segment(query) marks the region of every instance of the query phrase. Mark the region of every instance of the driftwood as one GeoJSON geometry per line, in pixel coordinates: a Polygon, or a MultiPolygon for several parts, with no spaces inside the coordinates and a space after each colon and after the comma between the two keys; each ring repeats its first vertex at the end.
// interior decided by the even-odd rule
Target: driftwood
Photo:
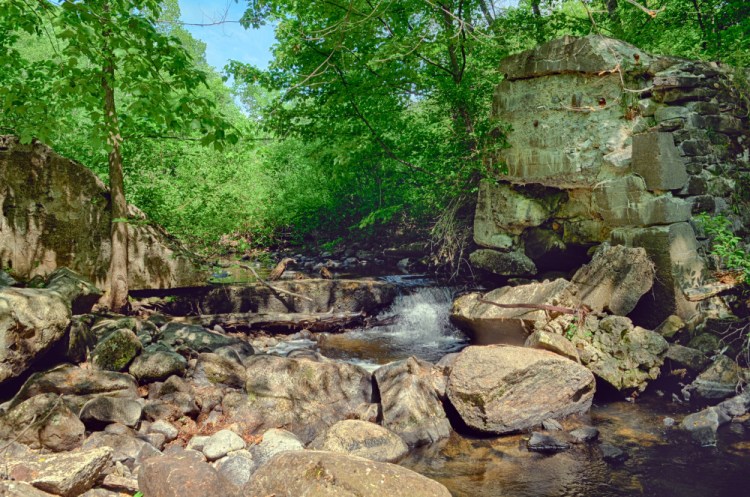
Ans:
{"type": "Polygon", "coordinates": [[[575,315],[581,323],[585,322],[586,316],[591,312],[591,308],[585,305],[574,308],[544,304],[519,303],[509,304],[502,304],[491,301],[485,299],[479,298],[478,302],[495,306],[502,308],[510,308],[508,309],[518,308],[538,310],[542,310],[548,312],[555,312],[563,314],[575,315]]]}
{"type": "Polygon", "coordinates": [[[270,281],[276,281],[280,279],[283,274],[286,270],[289,264],[296,264],[295,260],[291,258],[283,258],[277,265],[270,273],[268,279],[270,281]]]}
{"type": "MultiPolygon", "coordinates": [[[[279,288],[275,287],[266,281],[262,279],[252,266],[244,264],[238,263],[237,262],[236,266],[251,271],[252,273],[260,283],[267,287],[274,292],[288,295],[299,298],[310,302],[314,302],[311,298],[295,293],[279,288]]],[[[224,268],[231,268],[232,266],[228,264],[215,264],[219,267],[224,268]]]]}
{"type": "Polygon", "coordinates": [[[364,318],[364,313],[231,313],[227,314],[220,314],[183,317],[175,320],[191,324],[198,324],[208,328],[218,325],[228,330],[239,331],[265,330],[279,332],[294,332],[306,329],[316,332],[330,332],[353,326],[362,322],[364,318]]]}
{"type": "Polygon", "coordinates": [[[687,289],[683,292],[687,300],[691,302],[696,302],[708,299],[730,289],[736,287],[738,283],[713,283],[715,284],[710,284],[699,287],[687,289]]]}

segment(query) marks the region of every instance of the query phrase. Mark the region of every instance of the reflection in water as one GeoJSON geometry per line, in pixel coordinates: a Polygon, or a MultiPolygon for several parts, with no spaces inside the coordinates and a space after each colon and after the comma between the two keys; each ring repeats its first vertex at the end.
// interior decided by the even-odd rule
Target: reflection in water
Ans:
{"type": "Polygon", "coordinates": [[[647,397],[634,404],[616,402],[593,407],[589,419],[565,420],[565,429],[571,429],[582,423],[592,424],[601,430],[601,439],[626,450],[631,458],[621,466],[611,466],[603,461],[597,444],[575,446],[569,451],[553,455],[546,455],[528,452],[525,447],[525,435],[496,438],[474,439],[455,434],[441,443],[415,450],[400,464],[441,482],[457,497],[619,497],[632,496],[673,497],[732,497],[750,494],[750,454],[747,449],[750,431],[738,422],[722,430],[718,449],[706,449],[695,446],[675,429],[668,429],[663,426],[663,418],[669,416],[682,417],[685,413],[659,399],[647,397]]]}
{"type": "Polygon", "coordinates": [[[389,324],[333,335],[328,335],[318,341],[321,351],[327,357],[380,364],[409,357],[413,355],[429,361],[436,361],[448,353],[458,351],[467,344],[467,338],[450,323],[449,318],[452,295],[451,289],[444,287],[420,287],[397,297],[389,309],[378,316],[378,320],[389,324]]]}

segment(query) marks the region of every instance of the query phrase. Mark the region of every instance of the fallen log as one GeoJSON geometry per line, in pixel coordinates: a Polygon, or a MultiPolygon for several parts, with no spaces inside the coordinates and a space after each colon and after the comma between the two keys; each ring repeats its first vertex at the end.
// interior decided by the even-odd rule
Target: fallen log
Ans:
{"type": "Polygon", "coordinates": [[[191,324],[198,324],[208,328],[218,325],[228,331],[247,331],[264,330],[283,333],[292,333],[305,329],[315,332],[333,332],[352,327],[362,323],[364,317],[363,313],[233,313],[229,314],[221,314],[183,317],[175,320],[191,324]]]}

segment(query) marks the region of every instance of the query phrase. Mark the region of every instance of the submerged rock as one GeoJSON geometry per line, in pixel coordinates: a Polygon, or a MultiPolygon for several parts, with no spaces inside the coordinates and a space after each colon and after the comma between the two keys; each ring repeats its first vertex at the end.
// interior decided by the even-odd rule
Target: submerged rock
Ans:
{"type": "Polygon", "coordinates": [[[539,425],[548,418],[559,418],[588,411],[591,405],[595,388],[594,376],[587,368],[548,351],[508,346],[470,346],[460,353],[456,360],[448,380],[448,397],[462,419],[471,428],[488,433],[503,434],[523,430],[539,425]]]}
{"type": "Polygon", "coordinates": [[[397,434],[409,445],[414,446],[434,442],[450,435],[451,427],[437,393],[444,388],[444,378],[442,373],[431,364],[411,356],[410,358],[383,366],[373,373],[380,393],[383,413],[383,425],[397,434]]]}
{"type": "Polygon", "coordinates": [[[450,497],[448,490],[441,484],[400,466],[337,453],[310,450],[280,453],[266,464],[258,469],[244,489],[243,495],[254,496],[298,497],[303,495],[307,497],[325,497],[372,496],[379,495],[393,497],[450,497]]]}
{"type": "Polygon", "coordinates": [[[533,452],[552,453],[561,452],[570,449],[570,445],[569,443],[554,436],[537,432],[533,432],[531,437],[527,442],[527,446],[528,450],[533,452]]]}

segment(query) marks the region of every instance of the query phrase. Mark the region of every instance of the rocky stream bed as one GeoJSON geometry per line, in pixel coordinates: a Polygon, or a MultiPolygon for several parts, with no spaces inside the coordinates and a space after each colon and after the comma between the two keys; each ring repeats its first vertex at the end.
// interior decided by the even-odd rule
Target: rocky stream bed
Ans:
{"type": "MultiPolygon", "coordinates": [[[[90,313],[99,291],[69,270],[57,270],[44,288],[0,287],[0,320],[4,346],[0,382],[5,403],[0,406],[0,494],[9,496],[120,497],[142,492],[145,497],[242,496],[519,496],[736,495],[750,469],[750,397],[740,389],[744,370],[726,356],[708,357],[697,349],[669,343],[663,335],[688,335],[672,320],[654,333],[608,311],[634,305],[649,266],[631,264],[632,278],[621,277],[614,286],[600,266],[595,272],[597,285],[608,285],[609,292],[584,291],[593,266],[585,266],[573,278],[521,284],[492,291],[467,292],[414,278],[368,278],[356,280],[284,280],[268,286],[218,287],[179,297],[143,300],[135,316],[90,313]],[[519,300],[557,307],[586,304],[589,314],[573,331],[565,324],[574,314],[484,304],[519,300]],[[475,345],[453,322],[486,344],[495,323],[499,345],[475,345]],[[332,316],[353,316],[358,319],[325,321],[332,316]],[[309,331],[319,325],[328,331],[309,331]]],[[[612,268],[624,252],[603,247],[591,265],[607,257],[612,268]]]]}

